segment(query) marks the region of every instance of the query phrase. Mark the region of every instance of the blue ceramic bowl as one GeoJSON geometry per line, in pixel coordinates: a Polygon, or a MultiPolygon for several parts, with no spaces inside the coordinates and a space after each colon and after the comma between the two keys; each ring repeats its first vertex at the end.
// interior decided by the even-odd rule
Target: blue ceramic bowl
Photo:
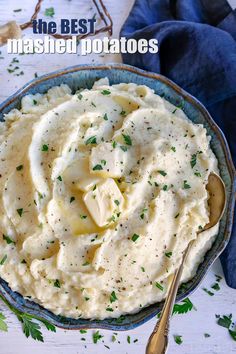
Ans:
{"type": "MultiPolygon", "coordinates": [[[[211,143],[211,147],[218,159],[220,174],[226,186],[227,194],[227,206],[220,227],[218,235],[212,247],[205,256],[204,261],[200,265],[194,278],[185,284],[184,290],[180,291],[177,297],[177,301],[181,300],[192,293],[200,283],[211,265],[224,249],[228,242],[230,237],[232,227],[234,206],[234,196],[236,188],[235,172],[230,153],[225,137],[202,104],[189,94],[168,79],[160,75],[144,71],[133,67],[120,64],[115,64],[111,65],[90,65],[76,66],[45,75],[30,82],[0,105],[0,120],[4,120],[4,115],[14,108],[19,108],[22,97],[28,94],[44,93],[53,86],[62,84],[66,84],[74,91],[81,88],[91,88],[94,82],[98,79],[104,77],[108,77],[111,84],[115,84],[123,82],[128,83],[132,82],[143,85],[144,84],[155,90],[157,94],[165,96],[167,100],[177,106],[181,101],[184,107],[183,110],[194,123],[200,123],[204,125],[208,133],[212,138],[211,143]]],[[[18,293],[12,291],[4,280],[0,278],[0,294],[13,306],[19,310],[45,319],[57,326],[66,329],[99,328],[114,330],[126,330],[134,328],[144,323],[159,313],[163,306],[163,302],[144,308],[135,314],[122,316],[118,319],[93,320],[73,319],[56,315],[37,304],[24,298],[18,293]]]]}

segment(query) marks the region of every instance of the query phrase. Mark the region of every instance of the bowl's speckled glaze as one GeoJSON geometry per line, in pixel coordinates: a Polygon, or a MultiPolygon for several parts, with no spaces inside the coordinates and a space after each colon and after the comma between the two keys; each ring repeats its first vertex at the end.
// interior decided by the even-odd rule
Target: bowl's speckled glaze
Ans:
{"type": "MultiPolygon", "coordinates": [[[[20,107],[21,98],[27,94],[44,93],[53,86],[62,84],[67,84],[74,91],[81,88],[91,88],[94,82],[98,79],[104,77],[108,77],[111,84],[115,84],[123,82],[130,83],[144,84],[155,90],[157,94],[162,95],[169,101],[175,105],[183,102],[183,110],[194,123],[203,124],[211,138],[211,147],[217,157],[221,176],[226,186],[227,194],[227,205],[217,238],[212,247],[205,256],[203,261],[199,267],[195,276],[179,293],[177,297],[177,302],[188,296],[195,290],[203,278],[213,261],[218,257],[225,247],[230,237],[232,227],[235,197],[236,185],[235,172],[228,146],[223,134],[201,103],[168,79],[160,75],[148,72],[129,66],[121,64],[112,64],[110,65],[88,65],[76,66],[45,75],[30,82],[0,105],[0,120],[4,120],[4,114],[8,113],[11,109],[20,107]]],[[[4,280],[0,278],[0,294],[13,306],[19,310],[45,319],[59,327],[66,329],[99,328],[114,330],[126,330],[134,328],[144,323],[159,313],[163,306],[163,302],[144,308],[137,313],[124,316],[118,319],[93,320],[73,319],[57,316],[34,302],[23,298],[20,294],[12,291],[4,280]]]]}

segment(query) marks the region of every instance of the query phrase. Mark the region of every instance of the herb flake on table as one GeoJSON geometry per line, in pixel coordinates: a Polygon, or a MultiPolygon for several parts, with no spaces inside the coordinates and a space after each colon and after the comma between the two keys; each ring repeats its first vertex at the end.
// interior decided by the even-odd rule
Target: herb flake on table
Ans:
{"type": "Polygon", "coordinates": [[[96,343],[104,337],[104,336],[100,334],[99,330],[95,332],[94,332],[92,336],[93,340],[93,343],[96,344],[98,344],[96,343]]]}
{"type": "Polygon", "coordinates": [[[0,314],[0,331],[2,331],[7,332],[8,330],[8,326],[6,322],[5,323],[6,318],[1,312],[0,314]]]}
{"type": "Polygon", "coordinates": [[[53,17],[55,14],[54,8],[52,7],[48,8],[46,8],[44,14],[45,16],[49,17],[53,17]]]}
{"type": "Polygon", "coordinates": [[[131,342],[131,339],[129,335],[128,334],[127,339],[128,344],[132,343],[131,342]]]}
{"type": "Polygon", "coordinates": [[[177,344],[180,345],[183,343],[182,336],[178,335],[174,335],[174,339],[177,344]]]}
{"type": "Polygon", "coordinates": [[[175,304],[173,310],[173,314],[184,314],[194,309],[196,310],[195,306],[193,304],[189,298],[187,298],[185,299],[178,304],[175,304]]]}
{"type": "Polygon", "coordinates": [[[210,296],[214,296],[214,293],[209,290],[206,288],[202,288],[202,290],[208,294],[210,296]]]}

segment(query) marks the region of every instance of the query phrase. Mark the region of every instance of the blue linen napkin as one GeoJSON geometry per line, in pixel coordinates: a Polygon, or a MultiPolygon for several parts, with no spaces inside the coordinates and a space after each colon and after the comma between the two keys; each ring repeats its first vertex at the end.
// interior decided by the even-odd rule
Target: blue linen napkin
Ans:
{"type": "MultiPolygon", "coordinates": [[[[144,38],[148,39],[155,38],[159,40],[159,53],[155,54],[148,53],[144,54],[122,54],[123,62],[150,71],[160,73],[171,79],[200,100],[207,108],[214,119],[224,132],[229,143],[233,158],[236,164],[236,13],[225,0],[136,0],[134,5],[120,33],[122,37],[139,39],[144,38]]],[[[227,284],[236,289],[236,218],[235,216],[233,230],[229,244],[221,257],[222,264],[227,284]]]]}

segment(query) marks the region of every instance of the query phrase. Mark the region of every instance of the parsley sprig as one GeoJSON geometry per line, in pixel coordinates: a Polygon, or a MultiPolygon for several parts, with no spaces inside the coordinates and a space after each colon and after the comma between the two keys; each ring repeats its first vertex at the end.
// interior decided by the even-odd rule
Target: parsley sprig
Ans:
{"type": "Polygon", "coordinates": [[[189,298],[187,298],[185,299],[179,304],[175,304],[173,310],[173,314],[184,314],[194,309],[195,311],[196,309],[195,307],[189,298]]]}
{"type": "MultiPolygon", "coordinates": [[[[42,342],[44,341],[39,322],[41,322],[49,331],[56,332],[56,329],[54,325],[43,319],[37,316],[33,316],[29,314],[25,313],[22,312],[15,308],[4,298],[0,295],[0,298],[16,316],[18,319],[22,324],[22,328],[24,333],[27,338],[31,337],[35,340],[41,341],[42,342]],[[38,321],[38,322],[35,322],[35,320],[38,321]]],[[[7,330],[6,324],[2,325],[2,321],[6,318],[4,316],[0,314],[0,328],[1,330],[1,326],[7,330]]]]}
{"type": "Polygon", "coordinates": [[[6,322],[5,321],[6,317],[1,313],[0,314],[0,330],[6,332],[8,331],[8,326],[6,322]]]}

